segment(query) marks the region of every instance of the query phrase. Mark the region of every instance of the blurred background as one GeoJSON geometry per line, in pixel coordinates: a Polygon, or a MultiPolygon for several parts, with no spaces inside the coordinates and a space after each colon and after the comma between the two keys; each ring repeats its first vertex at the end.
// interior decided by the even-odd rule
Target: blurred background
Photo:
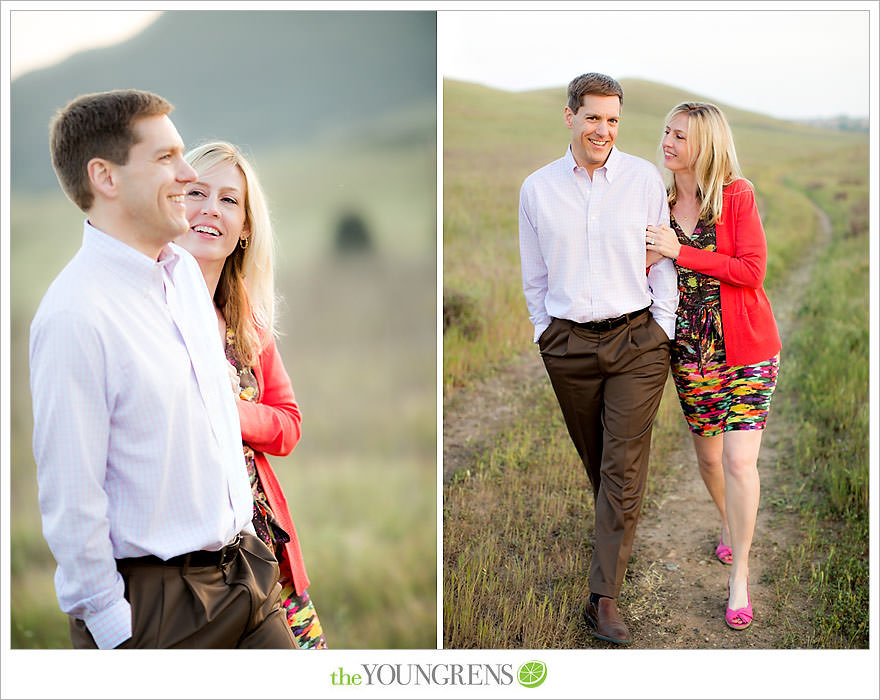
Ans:
{"type": "MultiPolygon", "coordinates": [[[[42,537],[31,443],[32,429],[28,360],[28,327],[45,289],[80,246],[83,214],[63,196],[51,168],[47,136],[53,113],[81,93],[134,87],[157,92],[176,105],[172,118],[188,147],[215,138],[239,144],[252,158],[267,194],[278,241],[276,281],[281,298],[278,344],[303,413],[303,440],[289,458],[271,458],[292,509],[312,584],[310,589],[331,648],[435,648],[436,640],[436,18],[434,12],[168,11],[156,14],[137,34],[115,45],[82,51],[49,66],[14,73],[10,88],[11,148],[10,239],[11,397],[11,647],[69,648],[66,617],[59,609],[53,586],[55,563],[42,537]]],[[[12,42],[50,42],[49,19],[117,15],[121,25],[127,12],[39,12],[11,11],[12,42]],[[46,19],[46,34],[28,33],[46,19]]]]}

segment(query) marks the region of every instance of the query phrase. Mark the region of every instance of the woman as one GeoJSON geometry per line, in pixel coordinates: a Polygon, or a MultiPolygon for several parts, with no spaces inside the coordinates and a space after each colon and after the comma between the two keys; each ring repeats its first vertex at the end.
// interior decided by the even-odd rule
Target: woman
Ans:
{"type": "Polygon", "coordinates": [[[274,341],[273,235],[265,199],[252,167],[234,146],[220,141],[201,146],[186,154],[186,159],[199,175],[196,182],[189,185],[186,192],[186,215],[191,228],[177,241],[196,258],[214,302],[220,340],[224,345],[239,411],[245,460],[254,496],[254,526],[257,533],[276,554],[279,562],[282,603],[299,648],[326,648],[321,625],[307,591],[309,583],[296,534],[282,489],[264,454],[288,455],[300,438],[301,417],[289,379],[274,341]]]}
{"type": "Polygon", "coordinates": [[[674,260],[678,271],[680,298],[671,366],[682,409],[691,431],[702,478],[721,515],[722,531],[716,554],[722,562],[731,564],[725,620],[733,630],[750,627],[753,613],[748,586],[748,560],[757,514],[760,488],[757,461],[770,401],[776,382],[781,344],[774,317],[762,285],[766,269],[766,243],[751,184],[741,176],[730,128],[722,112],[712,104],[691,102],[678,105],[667,116],[662,148],[665,167],[672,176],[668,192],[671,226],[647,227],[646,242],[650,262],[664,256],[674,260]]]}

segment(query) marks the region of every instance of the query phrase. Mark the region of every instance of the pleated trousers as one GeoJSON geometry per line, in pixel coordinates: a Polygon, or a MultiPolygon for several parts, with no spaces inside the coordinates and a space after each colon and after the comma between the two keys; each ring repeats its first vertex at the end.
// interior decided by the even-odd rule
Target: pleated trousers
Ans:
{"type": "MultiPolygon", "coordinates": [[[[125,595],[132,609],[132,636],[117,648],[184,649],[237,648],[288,649],[298,648],[281,606],[278,563],[270,549],[257,536],[242,532],[242,543],[234,559],[225,566],[172,566],[133,559],[117,559],[117,567],[125,581],[125,595]]],[[[69,616],[69,626],[73,648],[96,649],[97,645],[83,620],[69,616]]]]}
{"type": "Polygon", "coordinates": [[[648,471],[652,427],[662,396],[669,368],[670,339],[647,311],[640,316],[609,330],[590,330],[565,319],[554,319],[538,340],[539,348],[571,438],[585,467],[593,490],[595,507],[594,544],[589,580],[590,592],[617,598],[631,553],[648,471]]]}

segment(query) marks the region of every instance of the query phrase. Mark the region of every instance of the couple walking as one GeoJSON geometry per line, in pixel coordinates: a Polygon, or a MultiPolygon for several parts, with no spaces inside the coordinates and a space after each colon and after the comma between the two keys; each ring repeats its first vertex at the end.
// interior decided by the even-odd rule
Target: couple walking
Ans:
{"type": "Polygon", "coordinates": [[[742,178],[729,125],[720,110],[710,103],[680,103],[667,116],[661,144],[669,187],[652,164],[615,148],[623,103],[623,87],[609,76],[590,72],[571,81],[563,117],[572,139],[564,156],[531,174],[523,184],[520,197],[519,230],[523,286],[534,334],[570,435],[586,469],[594,495],[594,544],[585,617],[597,638],[622,645],[633,641],[616,602],[631,552],[646,480],[652,427],[670,367],[685,418],[691,432],[701,476],[720,513],[721,531],[715,555],[732,569],[728,580],[725,621],[733,629],[746,629],[754,613],[748,588],[748,560],[759,503],[758,453],[777,374],[781,344],[770,306],[762,286],[766,268],[766,243],[751,184],[742,178]]]}

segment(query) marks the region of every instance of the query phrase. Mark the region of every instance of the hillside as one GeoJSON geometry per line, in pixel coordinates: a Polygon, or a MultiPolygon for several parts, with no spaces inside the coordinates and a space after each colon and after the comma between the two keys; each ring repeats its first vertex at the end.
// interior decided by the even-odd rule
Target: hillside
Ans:
{"type": "MultiPolygon", "coordinates": [[[[767,243],[767,271],[764,283],[782,338],[781,366],[760,456],[760,508],[748,566],[756,621],[747,632],[731,632],[724,622],[727,570],[714,556],[721,520],[704,485],[673,384],[670,379],[653,429],[650,471],[632,557],[620,594],[620,611],[640,649],[867,649],[869,645],[869,135],[819,129],[720,105],[730,120],[744,175],[754,183],[767,243]]],[[[463,82],[444,82],[443,499],[444,648],[452,649],[606,649],[583,619],[595,509],[591,489],[570,438],[532,336],[521,285],[517,208],[520,185],[527,174],[562,155],[571,137],[562,120],[566,88],[512,94],[463,82]]],[[[623,79],[625,98],[617,143],[621,149],[655,162],[665,114],[677,103],[702,97],[659,84],[623,79]]],[[[763,692],[765,679],[760,674],[736,680],[741,698],[763,692]]],[[[808,686],[816,680],[806,665],[785,675],[808,686]]],[[[676,689],[694,674],[683,664],[682,673],[669,675],[676,689]]]]}
{"type": "MultiPolygon", "coordinates": [[[[565,88],[512,93],[460,81],[444,80],[443,129],[443,193],[444,299],[454,311],[453,326],[444,336],[444,391],[448,394],[456,386],[468,384],[522,351],[516,340],[530,334],[521,290],[517,228],[517,204],[520,185],[529,173],[562,155],[571,137],[563,122],[565,88]]],[[[719,104],[730,121],[743,174],[755,183],[769,243],[779,229],[812,223],[792,202],[792,194],[782,186],[783,179],[817,172],[817,164],[849,160],[866,163],[868,135],[852,132],[832,132],[719,104]]],[[[653,82],[623,79],[624,101],[617,144],[620,149],[657,163],[664,117],[672,107],[684,100],[707,100],[702,96],[653,82]]],[[[793,261],[793,251],[781,246],[780,255],[769,259],[767,276],[770,281],[793,261]]]]}
{"type": "MultiPolygon", "coordinates": [[[[48,155],[46,130],[54,112],[80,93],[135,87],[158,92],[176,105],[174,120],[187,143],[221,137],[260,151],[308,141],[329,130],[340,133],[339,139],[357,141],[363,128],[382,118],[436,102],[436,18],[433,12],[173,11],[167,11],[144,31],[122,44],[80,53],[58,65],[21,76],[10,85],[12,180],[14,190],[56,187],[48,155]]],[[[433,123],[395,124],[395,134],[405,136],[407,130],[432,130],[433,123]]]]}
{"type": "MultiPolygon", "coordinates": [[[[527,169],[522,177],[540,164],[561,156],[569,137],[561,118],[566,98],[565,87],[525,92],[507,92],[469,83],[446,79],[444,83],[444,147],[453,157],[449,164],[455,171],[459,164],[454,156],[462,150],[470,153],[495,151],[504,155],[509,164],[522,162],[527,169]]],[[[622,79],[624,101],[617,144],[620,149],[656,162],[657,150],[665,116],[672,107],[685,100],[714,102],[724,111],[737,138],[738,153],[744,163],[778,159],[779,155],[787,156],[806,148],[822,130],[801,123],[782,120],[729,106],[706,97],[671,86],[637,79],[622,79]]],[[[835,132],[822,148],[834,148],[834,144],[854,144],[865,140],[863,135],[835,132]]]]}

